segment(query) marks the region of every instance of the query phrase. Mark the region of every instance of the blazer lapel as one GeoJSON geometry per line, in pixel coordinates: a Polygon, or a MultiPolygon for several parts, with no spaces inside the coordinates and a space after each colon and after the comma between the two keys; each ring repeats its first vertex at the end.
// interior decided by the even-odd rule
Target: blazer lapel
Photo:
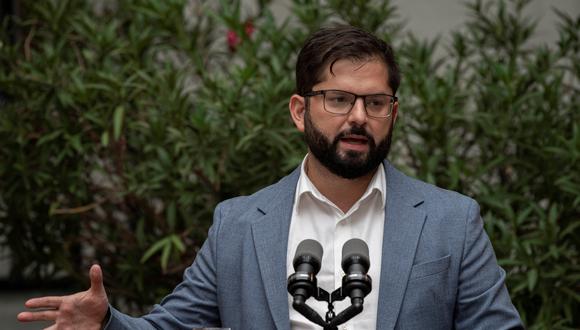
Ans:
{"type": "Polygon", "coordinates": [[[413,190],[411,180],[396,170],[385,161],[385,170],[387,174],[387,180],[385,219],[383,239],[383,249],[377,321],[377,329],[385,330],[394,329],[403,300],[419,239],[426,217],[426,213],[417,208],[423,201],[423,197],[413,190]]]}
{"type": "Polygon", "coordinates": [[[256,253],[269,308],[277,329],[290,330],[289,315],[288,294],[286,289],[287,283],[286,264],[288,237],[296,186],[299,174],[299,170],[281,180],[274,188],[269,196],[270,198],[262,203],[258,210],[263,215],[252,224],[252,231],[256,253]]]}

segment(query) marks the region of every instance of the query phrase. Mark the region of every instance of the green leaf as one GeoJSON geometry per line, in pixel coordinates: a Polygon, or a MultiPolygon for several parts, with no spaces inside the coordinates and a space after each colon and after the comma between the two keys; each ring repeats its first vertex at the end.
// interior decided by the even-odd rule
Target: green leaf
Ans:
{"type": "Polygon", "coordinates": [[[172,238],[173,243],[175,247],[178,251],[182,253],[186,250],[185,246],[178,235],[173,235],[172,238]]]}
{"type": "Polygon", "coordinates": [[[114,128],[113,133],[114,140],[118,140],[120,137],[123,124],[124,114],[125,111],[123,106],[117,106],[114,112],[113,121],[114,128]]]}
{"type": "Polygon", "coordinates": [[[577,222],[572,222],[567,225],[559,234],[559,238],[562,239],[571,234],[576,233],[578,232],[578,228],[580,228],[580,221],[575,221],[577,222]]]}
{"type": "Polygon", "coordinates": [[[101,136],[101,143],[103,147],[107,147],[109,144],[109,133],[108,131],[104,131],[101,136]]]}
{"type": "Polygon", "coordinates": [[[169,238],[163,238],[151,246],[143,255],[140,261],[142,264],[146,261],[152,256],[162,249],[164,249],[166,245],[171,245],[171,242],[169,238]]]}
{"type": "Polygon", "coordinates": [[[83,150],[80,137],[79,135],[75,135],[71,136],[68,136],[68,140],[71,145],[78,153],[82,153],[83,151],[83,150]]]}
{"type": "Polygon", "coordinates": [[[536,286],[538,279],[538,273],[537,269],[532,269],[527,273],[528,285],[528,289],[530,292],[534,292],[533,291],[536,286]]]}
{"type": "Polygon", "coordinates": [[[171,244],[167,244],[163,246],[163,248],[161,258],[161,266],[163,271],[166,271],[170,256],[171,256],[172,246],[171,244]]]}
{"type": "Polygon", "coordinates": [[[56,130],[44,136],[43,136],[37,141],[36,145],[39,147],[58,138],[59,136],[63,134],[63,131],[61,130],[56,130]]]}
{"type": "Polygon", "coordinates": [[[573,298],[576,302],[580,303],[580,295],[578,292],[574,292],[574,291],[566,287],[564,287],[560,289],[567,295],[568,295],[573,298]]]}
{"type": "Polygon", "coordinates": [[[146,240],[145,227],[145,219],[142,218],[138,220],[136,231],[136,237],[139,244],[140,245],[144,244],[145,240],[146,240]]]}

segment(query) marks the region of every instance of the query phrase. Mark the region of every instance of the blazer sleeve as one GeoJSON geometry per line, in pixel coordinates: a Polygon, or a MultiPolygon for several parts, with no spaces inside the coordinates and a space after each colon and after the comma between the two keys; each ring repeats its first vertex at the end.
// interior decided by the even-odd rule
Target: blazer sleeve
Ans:
{"type": "Polygon", "coordinates": [[[472,200],[467,214],[464,246],[459,277],[455,316],[455,329],[524,329],[518,313],[512,303],[505,284],[506,273],[498,264],[490,241],[483,227],[483,223],[478,204],[472,200]]]}
{"type": "Polygon", "coordinates": [[[134,318],[124,314],[110,306],[110,318],[104,329],[109,330],[144,329],[185,329],[190,330],[197,327],[221,327],[217,295],[217,274],[216,270],[218,249],[218,234],[222,218],[223,204],[219,204],[214,213],[214,221],[209,231],[207,240],[203,244],[192,265],[185,270],[183,280],[172,293],[165,297],[160,304],[155,305],[150,313],[139,318],[134,318]]]}

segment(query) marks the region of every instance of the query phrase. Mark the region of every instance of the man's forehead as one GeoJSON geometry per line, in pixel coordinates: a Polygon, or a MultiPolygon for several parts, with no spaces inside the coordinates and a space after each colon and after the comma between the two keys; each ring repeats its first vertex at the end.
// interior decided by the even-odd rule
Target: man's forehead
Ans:
{"type": "Polygon", "coordinates": [[[327,80],[336,75],[335,69],[337,65],[343,64],[349,64],[354,66],[353,72],[361,69],[370,63],[378,63],[382,65],[388,69],[386,63],[377,56],[368,56],[363,58],[357,58],[353,57],[338,59],[331,61],[325,65],[318,75],[318,82],[322,82],[327,80]]]}

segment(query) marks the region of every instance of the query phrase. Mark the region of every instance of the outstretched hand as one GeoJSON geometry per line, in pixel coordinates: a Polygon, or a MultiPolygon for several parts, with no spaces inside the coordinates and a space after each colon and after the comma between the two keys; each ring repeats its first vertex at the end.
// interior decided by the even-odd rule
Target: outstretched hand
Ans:
{"type": "Polygon", "coordinates": [[[103,282],[103,278],[101,268],[97,265],[93,265],[89,271],[91,285],[89,290],[66,296],[55,296],[43,297],[31,299],[25,302],[25,307],[38,310],[19,313],[17,317],[19,321],[23,322],[40,321],[55,321],[54,325],[48,328],[49,330],[64,329],[101,329],[105,317],[108,309],[108,301],[103,282]]]}

